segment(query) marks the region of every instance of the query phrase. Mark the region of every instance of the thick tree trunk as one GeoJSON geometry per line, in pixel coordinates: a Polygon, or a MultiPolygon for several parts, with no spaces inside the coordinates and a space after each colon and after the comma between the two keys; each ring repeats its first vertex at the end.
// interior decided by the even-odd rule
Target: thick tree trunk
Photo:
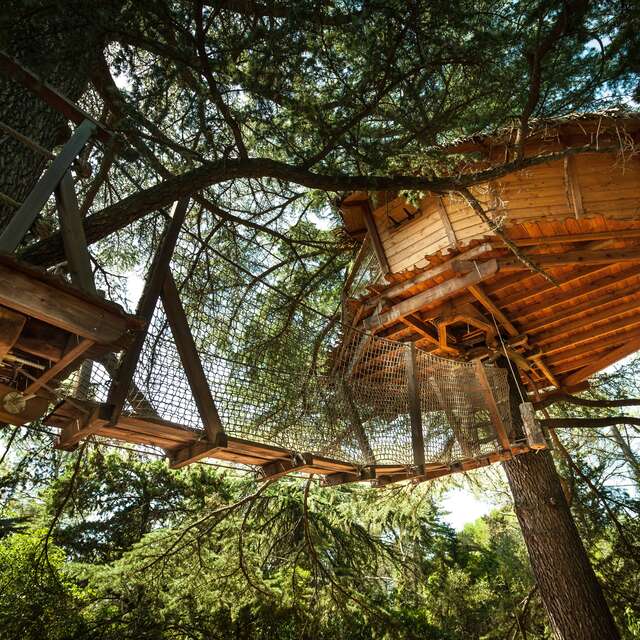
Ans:
{"type": "MultiPolygon", "coordinates": [[[[514,501],[514,506],[528,551],[534,576],[553,631],[559,640],[619,640],[619,634],[572,517],[550,451],[540,451],[518,456],[504,464],[514,501]]],[[[509,372],[511,409],[516,433],[522,433],[522,425],[518,408],[521,401],[513,378],[509,372]]]]}
{"type": "MultiPolygon", "coordinates": [[[[3,8],[0,24],[0,40],[2,48],[24,65],[42,77],[72,100],[77,100],[86,88],[90,69],[103,45],[100,25],[104,23],[108,10],[116,10],[111,3],[103,2],[100,9],[87,0],[42,0],[26,3],[22,0],[11,0],[3,8]]],[[[69,132],[64,117],[5,75],[0,73],[0,121],[50,150],[68,138],[69,132]]],[[[23,201],[39,177],[46,162],[46,158],[0,131],[0,192],[19,203],[23,201]]],[[[16,209],[0,201],[0,230],[16,209]]],[[[35,235],[47,235],[46,225],[35,235]]]]}

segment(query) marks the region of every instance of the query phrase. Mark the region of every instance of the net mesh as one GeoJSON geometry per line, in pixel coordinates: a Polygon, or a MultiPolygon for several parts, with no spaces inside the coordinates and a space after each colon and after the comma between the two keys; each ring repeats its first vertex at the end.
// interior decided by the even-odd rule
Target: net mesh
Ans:
{"type": "MultiPolygon", "coordinates": [[[[233,273],[221,258],[218,264],[207,261],[207,277],[195,273],[188,259],[171,266],[209,385],[226,435],[361,465],[414,465],[409,404],[409,376],[413,375],[418,391],[426,462],[446,464],[499,451],[496,436],[473,364],[445,359],[417,349],[414,368],[410,368],[410,345],[383,339],[347,326],[287,297],[275,288],[235,269],[233,273]]],[[[157,304],[134,377],[125,412],[142,418],[166,420],[200,432],[204,429],[161,302],[157,304]]],[[[91,372],[77,373],[70,387],[76,397],[105,402],[116,364],[114,357],[91,365],[91,372]]],[[[504,425],[511,426],[506,371],[496,367],[484,367],[504,425]]]]}

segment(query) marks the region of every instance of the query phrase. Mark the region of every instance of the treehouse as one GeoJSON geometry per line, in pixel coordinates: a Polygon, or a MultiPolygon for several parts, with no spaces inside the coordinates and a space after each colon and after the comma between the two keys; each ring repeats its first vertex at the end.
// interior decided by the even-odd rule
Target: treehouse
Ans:
{"type": "Polygon", "coordinates": [[[589,377],[640,348],[640,161],[635,150],[640,137],[640,115],[607,111],[603,114],[571,117],[537,123],[525,141],[522,169],[504,174],[499,167],[515,159],[515,130],[458,141],[446,149],[459,178],[483,171],[486,178],[462,193],[424,193],[418,202],[411,202],[397,193],[351,193],[339,205],[346,230],[361,246],[343,293],[343,319],[347,325],[393,341],[412,342],[422,350],[459,360],[494,359],[504,353],[519,370],[522,381],[532,394],[554,389],[578,390],[584,388],[589,377]],[[557,154],[542,163],[535,158],[557,154]]]}
{"type": "Polygon", "coordinates": [[[417,482],[498,462],[547,445],[529,405],[521,403],[525,432],[517,430],[506,370],[490,362],[503,354],[516,364],[526,385],[533,394],[550,387],[574,388],[595,372],[640,347],[640,322],[636,321],[640,292],[640,225],[637,188],[638,162],[633,153],[640,122],[632,117],[605,116],[568,119],[537,127],[525,142],[525,159],[517,172],[507,173],[500,168],[513,152],[509,133],[460,142],[449,149],[461,174],[483,171],[486,179],[460,195],[425,194],[415,205],[393,194],[351,194],[341,203],[345,227],[362,246],[344,289],[342,324],[307,306],[216,252],[196,251],[188,228],[189,196],[175,201],[151,264],[135,317],[97,295],[71,169],[90,138],[111,142],[114,133],[0,51],[0,69],[78,125],[57,156],[2,122],[3,131],[50,162],[22,204],[0,193],[16,210],[0,236],[0,421],[21,425],[37,420],[58,431],[58,448],[71,451],[82,441],[95,437],[158,448],[175,469],[208,457],[249,466],[263,478],[274,479],[290,473],[321,475],[326,485],[365,480],[381,485],[409,478],[417,482]],[[44,206],[55,199],[69,280],[17,260],[14,256],[44,206]],[[234,272],[234,281],[221,289],[210,273],[234,272]],[[193,310],[187,315],[181,299],[188,291],[193,310]],[[537,155],[576,150],[539,162],[537,155]],[[178,245],[181,259],[172,259],[178,245]]]}

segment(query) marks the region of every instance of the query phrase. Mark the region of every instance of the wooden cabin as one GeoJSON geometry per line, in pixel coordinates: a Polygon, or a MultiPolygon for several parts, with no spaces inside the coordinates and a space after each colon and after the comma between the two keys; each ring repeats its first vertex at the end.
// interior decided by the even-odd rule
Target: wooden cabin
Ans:
{"type": "MultiPolygon", "coordinates": [[[[460,193],[426,193],[415,203],[396,193],[351,193],[340,204],[345,229],[361,246],[343,295],[345,321],[351,325],[394,340],[415,342],[420,348],[463,360],[506,353],[519,367],[524,381],[533,392],[550,387],[574,389],[583,388],[588,377],[640,349],[640,160],[636,150],[640,136],[640,114],[609,112],[536,123],[525,143],[525,159],[556,153],[570,153],[475,185],[469,189],[488,215],[488,225],[460,193]]],[[[515,130],[458,141],[445,150],[463,175],[498,167],[514,159],[515,130]]]]}

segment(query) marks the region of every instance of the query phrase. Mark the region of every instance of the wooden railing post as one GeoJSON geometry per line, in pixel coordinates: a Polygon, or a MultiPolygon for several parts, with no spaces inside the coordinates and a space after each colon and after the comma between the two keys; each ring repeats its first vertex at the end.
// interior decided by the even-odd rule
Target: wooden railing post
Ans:
{"type": "Polygon", "coordinates": [[[182,364],[184,369],[207,436],[211,443],[216,443],[218,435],[223,432],[223,427],[198,353],[176,285],[170,271],[168,271],[161,292],[161,296],[166,316],[170,326],[182,364]]]}
{"type": "Polygon", "coordinates": [[[180,230],[185,219],[189,201],[189,197],[178,200],[174,203],[171,220],[167,228],[160,244],[154,256],[153,263],[137,308],[137,314],[145,321],[145,329],[139,332],[131,345],[124,354],[110,388],[107,403],[112,406],[110,424],[116,424],[121,414],[145,340],[149,324],[166,277],[171,258],[173,254],[180,230]]]}
{"type": "Polygon", "coordinates": [[[416,369],[416,350],[414,342],[406,345],[405,358],[407,382],[407,389],[410,421],[411,425],[411,438],[414,464],[417,468],[420,475],[424,475],[425,461],[425,452],[423,431],[422,424],[422,414],[420,398],[420,383],[416,369]]]}

